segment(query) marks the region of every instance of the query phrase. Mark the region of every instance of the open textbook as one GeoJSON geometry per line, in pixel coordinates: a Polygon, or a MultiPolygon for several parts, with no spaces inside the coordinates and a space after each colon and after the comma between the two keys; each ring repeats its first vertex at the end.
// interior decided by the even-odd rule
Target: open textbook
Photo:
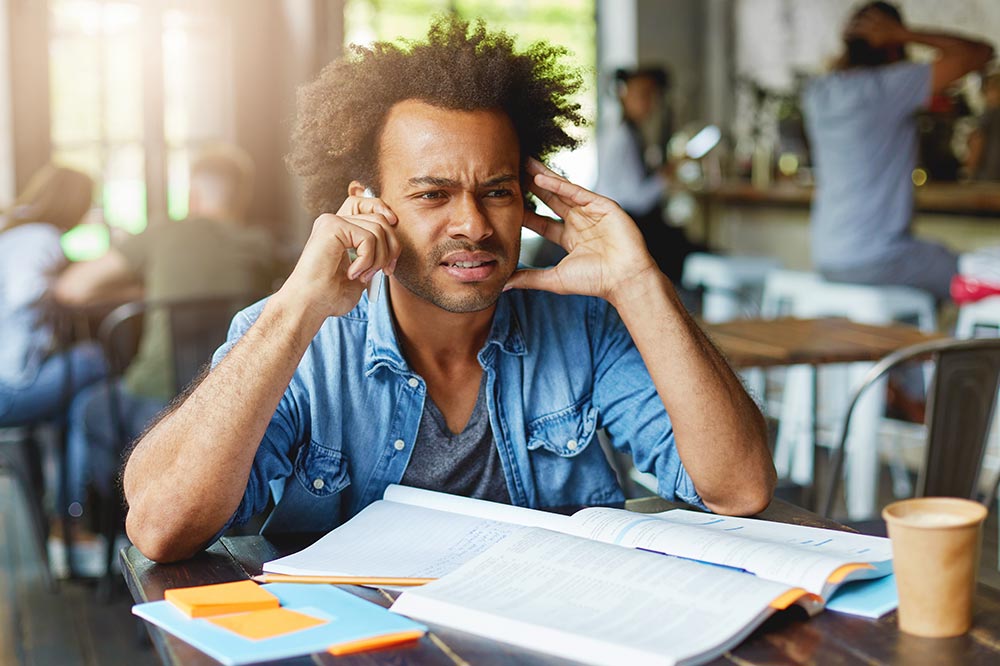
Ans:
{"type": "Polygon", "coordinates": [[[846,581],[885,576],[891,572],[891,547],[887,539],[841,532],[680,510],[645,515],[618,509],[588,508],[568,516],[392,485],[383,497],[305,550],[263,565],[266,572],[307,575],[438,577],[438,581],[404,592],[392,609],[409,616],[589,663],[699,664],[738,644],[776,610],[796,604],[812,615],[822,609],[823,600],[846,581]]]}

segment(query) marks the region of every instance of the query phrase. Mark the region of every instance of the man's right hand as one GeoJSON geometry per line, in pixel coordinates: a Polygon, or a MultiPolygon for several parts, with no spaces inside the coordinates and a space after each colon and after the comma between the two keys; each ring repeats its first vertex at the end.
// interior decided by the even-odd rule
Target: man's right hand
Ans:
{"type": "MultiPolygon", "coordinates": [[[[366,285],[379,269],[391,276],[400,252],[400,245],[393,229],[399,220],[382,199],[352,195],[345,201],[336,214],[323,213],[314,222],[311,234],[291,275],[272,298],[307,308],[323,320],[330,316],[339,316],[352,310],[357,304],[366,285]],[[352,262],[348,250],[356,251],[356,257],[352,262]]],[[[352,183],[352,192],[360,192],[352,183]]]]}

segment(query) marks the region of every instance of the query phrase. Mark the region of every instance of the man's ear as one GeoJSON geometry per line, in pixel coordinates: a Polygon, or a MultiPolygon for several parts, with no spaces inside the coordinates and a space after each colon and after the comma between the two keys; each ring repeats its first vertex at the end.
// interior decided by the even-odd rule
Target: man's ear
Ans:
{"type": "Polygon", "coordinates": [[[349,196],[356,197],[362,197],[366,196],[365,193],[366,187],[357,180],[352,180],[349,186],[349,196]]]}

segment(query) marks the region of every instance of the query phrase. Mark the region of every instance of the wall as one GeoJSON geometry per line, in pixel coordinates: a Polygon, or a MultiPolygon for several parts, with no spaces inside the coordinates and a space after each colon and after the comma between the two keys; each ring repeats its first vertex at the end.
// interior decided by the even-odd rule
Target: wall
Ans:
{"type": "Polygon", "coordinates": [[[5,207],[16,197],[14,182],[14,160],[11,89],[10,84],[10,66],[11,54],[10,50],[8,0],[0,0],[0,209],[5,207]]]}
{"type": "MultiPolygon", "coordinates": [[[[767,88],[782,92],[791,92],[795,73],[814,74],[821,71],[841,53],[840,33],[850,13],[862,3],[843,0],[735,0],[736,71],[738,75],[747,77],[767,88]]],[[[937,0],[894,0],[909,25],[937,30],[956,30],[1000,42],[1000,3],[995,0],[962,0],[958,2],[941,2],[937,0]]]]}

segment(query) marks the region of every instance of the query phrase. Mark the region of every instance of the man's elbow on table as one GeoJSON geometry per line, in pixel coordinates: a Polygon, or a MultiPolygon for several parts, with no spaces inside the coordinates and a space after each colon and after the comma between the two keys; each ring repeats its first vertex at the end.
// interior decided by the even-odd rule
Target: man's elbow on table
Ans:
{"type": "Polygon", "coordinates": [[[129,539],[143,555],[154,562],[167,563],[183,560],[192,557],[204,549],[207,539],[192,538],[198,530],[185,529],[183,523],[175,526],[168,520],[144,520],[141,513],[130,508],[126,516],[126,532],[129,539]]]}
{"type": "Polygon", "coordinates": [[[765,464],[760,464],[757,473],[751,475],[743,468],[735,471],[734,476],[739,475],[741,480],[728,486],[725,493],[717,496],[703,496],[704,503],[712,512],[725,515],[742,516],[749,516],[758,514],[765,510],[772,500],[777,478],[773,463],[768,459],[765,464]]]}

